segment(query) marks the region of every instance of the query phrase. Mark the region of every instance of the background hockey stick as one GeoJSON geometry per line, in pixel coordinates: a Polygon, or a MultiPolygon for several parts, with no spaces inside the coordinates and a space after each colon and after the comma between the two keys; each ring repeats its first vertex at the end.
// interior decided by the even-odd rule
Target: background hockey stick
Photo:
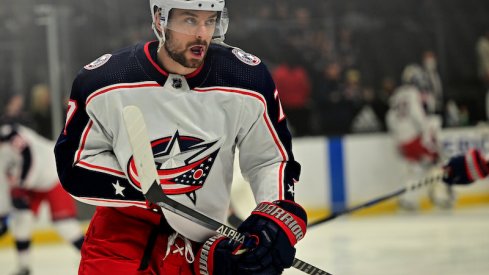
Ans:
{"type": "Polygon", "coordinates": [[[440,170],[435,173],[420,180],[419,180],[411,185],[400,189],[391,193],[381,196],[377,198],[354,207],[345,209],[341,211],[336,212],[324,218],[315,221],[308,224],[308,228],[310,228],[334,219],[340,216],[368,207],[401,195],[406,192],[416,190],[421,188],[437,182],[442,179],[442,171],[440,170]]]}
{"type": "MultiPolygon", "coordinates": [[[[162,190],[159,183],[159,177],[156,170],[153,153],[150,144],[149,138],[143,116],[140,110],[134,106],[126,106],[123,111],[123,116],[131,147],[142,190],[147,200],[169,211],[171,211],[207,228],[213,230],[222,235],[243,243],[245,239],[244,235],[233,228],[223,224],[197,211],[169,198],[162,190]]],[[[293,267],[308,274],[321,275],[331,275],[331,274],[296,258],[293,262],[293,267]]]]}

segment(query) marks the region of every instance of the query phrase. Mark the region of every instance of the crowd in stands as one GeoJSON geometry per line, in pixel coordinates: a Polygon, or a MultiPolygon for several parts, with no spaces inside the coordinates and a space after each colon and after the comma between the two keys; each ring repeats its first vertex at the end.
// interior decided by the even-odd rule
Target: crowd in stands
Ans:
{"type": "MultiPolygon", "coordinates": [[[[262,58],[270,66],[281,96],[282,105],[289,116],[291,128],[296,136],[311,135],[339,135],[348,133],[386,131],[385,117],[389,104],[389,99],[395,88],[401,85],[400,76],[402,69],[409,64],[417,63],[423,67],[432,86],[432,92],[436,102],[435,112],[444,116],[444,126],[468,126],[470,115],[474,121],[480,119],[476,114],[479,110],[469,107],[466,102],[451,97],[443,88],[435,42],[429,41],[415,45],[423,38],[422,30],[418,40],[399,48],[397,56],[382,56],[383,48],[376,49],[376,53],[366,53],[361,29],[383,29],[379,25],[388,25],[390,21],[378,22],[353,8],[345,13],[337,13],[339,5],[332,1],[301,1],[251,0],[247,6],[230,3],[231,17],[233,21],[238,21],[227,42],[239,45],[262,58]],[[377,64],[368,55],[378,55],[377,64]],[[384,65],[397,58],[395,66],[384,65]],[[389,71],[377,68],[383,66],[391,67],[389,71]],[[238,15],[231,12],[240,9],[238,15]],[[367,66],[365,60],[370,60],[367,66]],[[404,53],[411,49],[411,53],[404,53]]],[[[422,20],[414,17],[418,26],[426,23],[422,20]]],[[[384,26],[384,32],[391,31],[388,26],[384,26]]]]}
{"type": "MultiPolygon", "coordinates": [[[[440,1],[446,4],[441,6],[435,1],[416,1],[419,5],[407,1],[395,0],[386,2],[353,0],[348,2],[329,0],[320,1],[306,0],[250,0],[246,1],[227,1],[231,23],[226,39],[226,43],[239,46],[244,50],[258,56],[268,65],[276,83],[294,136],[325,135],[386,131],[385,117],[389,104],[389,98],[397,87],[401,85],[400,76],[403,68],[409,64],[416,63],[424,67],[430,79],[437,103],[436,113],[443,115],[444,127],[472,125],[487,118],[483,104],[486,100],[487,82],[483,72],[477,73],[477,65],[483,69],[485,52],[489,47],[489,35],[483,36],[480,25],[489,26],[489,20],[483,11],[489,4],[458,4],[454,1],[440,1]],[[443,20],[443,14],[458,14],[448,20],[443,20]]],[[[99,54],[100,48],[110,49],[144,40],[152,40],[153,36],[147,16],[147,7],[128,0],[121,0],[117,9],[111,9],[111,4],[120,1],[107,0],[96,7],[83,2],[69,0],[66,4],[76,8],[72,23],[63,27],[71,29],[64,32],[73,35],[60,41],[71,41],[69,47],[73,53],[71,62],[73,72],[67,72],[66,77],[75,75],[76,71],[99,54]],[[93,48],[79,48],[78,43],[82,39],[93,41],[93,48]],[[126,6],[131,9],[130,15],[125,11],[126,6]]],[[[48,79],[37,66],[37,63],[23,66],[27,79],[22,96],[26,98],[30,117],[41,121],[30,120],[49,136],[50,130],[49,104],[37,103],[49,98],[48,87],[35,85],[48,79]],[[32,67],[33,73],[26,71],[32,67]]],[[[8,112],[6,98],[12,98],[12,91],[1,91],[3,99],[1,112],[8,112]]],[[[36,58],[30,50],[25,55],[25,60],[36,58]]],[[[70,80],[66,78],[65,93],[69,93],[70,80]]]]}

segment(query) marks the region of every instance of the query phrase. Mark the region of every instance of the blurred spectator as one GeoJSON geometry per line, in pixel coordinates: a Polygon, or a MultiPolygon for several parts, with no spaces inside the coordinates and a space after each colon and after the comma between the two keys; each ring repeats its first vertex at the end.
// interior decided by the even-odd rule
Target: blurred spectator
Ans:
{"type": "Polygon", "coordinates": [[[455,101],[453,100],[448,100],[445,107],[445,114],[446,126],[449,127],[453,127],[460,126],[461,124],[461,116],[460,111],[455,101]]]}
{"type": "Polygon", "coordinates": [[[449,127],[469,126],[469,121],[470,115],[469,110],[466,104],[458,104],[453,100],[452,99],[447,101],[445,108],[445,114],[446,126],[449,127]]]}
{"type": "Polygon", "coordinates": [[[272,71],[272,75],[280,95],[281,104],[287,117],[293,135],[298,136],[310,135],[310,115],[309,104],[311,92],[311,85],[308,73],[305,68],[300,66],[293,56],[288,61],[280,64],[272,71]]]}
{"type": "Polygon", "coordinates": [[[345,69],[351,69],[355,67],[357,58],[355,50],[353,46],[353,43],[352,32],[350,29],[346,28],[342,28],[339,32],[339,36],[338,49],[339,55],[343,64],[342,64],[345,69]]]}
{"type": "Polygon", "coordinates": [[[484,84],[486,89],[489,89],[489,30],[487,30],[478,40],[476,44],[476,49],[478,65],[478,73],[480,78],[484,84]]]}
{"type": "Polygon", "coordinates": [[[46,138],[52,139],[52,132],[51,109],[51,102],[50,91],[48,86],[44,84],[37,84],[32,88],[31,93],[31,107],[30,109],[33,121],[35,125],[34,130],[46,138]]]}
{"type": "Polygon", "coordinates": [[[477,40],[476,46],[476,50],[478,66],[478,74],[484,87],[485,91],[484,90],[485,96],[485,107],[486,119],[489,119],[489,30],[486,30],[484,34],[477,40]]]}
{"type": "Polygon", "coordinates": [[[423,52],[422,61],[423,67],[427,75],[433,95],[435,102],[435,113],[441,113],[443,108],[443,91],[442,82],[438,71],[437,64],[437,58],[434,52],[429,50],[423,52]]]}
{"type": "Polygon", "coordinates": [[[320,134],[325,134],[334,132],[336,122],[340,119],[334,115],[333,111],[335,107],[340,101],[342,97],[341,90],[342,92],[341,79],[342,68],[338,62],[331,62],[326,65],[320,79],[321,79],[314,90],[312,95],[313,101],[312,101],[314,112],[314,123],[316,131],[320,134]]]}
{"type": "Polygon", "coordinates": [[[469,125],[469,121],[470,115],[469,110],[467,106],[468,105],[462,104],[459,107],[460,121],[460,125],[463,126],[467,126],[469,125]]]}
{"type": "Polygon", "coordinates": [[[365,88],[362,92],[362,101],[363,103],[360,109],[357,113],[352,122],[352,132],[356,133],[363,132],[374,132],[381,131],[382,125],[379,118],[374,110],[374,106],[377,105],[377,101],[374,90],[371,88],[365,88]]]}
{"type": "Polygon", "coordinates": [[[24,107],[24,96],[20,94],[12,94],[7,100],[5,108],[0,120],[3,123],[17,123],[30,126],[32,124],[32,120],[28,113],[25,112],[24,107]]]}
{"type": "Polygon", "coordinates": [[[361,74],[358,70],[352,69],[350,69],[346,71],[345,80],[345,86],[343,92],[345,99],[356,103],[360,101],[361,101],[362,96],[361,81],[361,74]]]}
{"type": "Polygon", "coordinates": [[[389,99],[393,94],[396,88],[396,81],[391,76],[387,76],[382,79],[380,89],[376,96],[376,100],[373,108],[377,116],[380,120],[382,126],[382,130],[388,130],[385,122],[386,115],[388,111],[389,107],[389,99]]]}

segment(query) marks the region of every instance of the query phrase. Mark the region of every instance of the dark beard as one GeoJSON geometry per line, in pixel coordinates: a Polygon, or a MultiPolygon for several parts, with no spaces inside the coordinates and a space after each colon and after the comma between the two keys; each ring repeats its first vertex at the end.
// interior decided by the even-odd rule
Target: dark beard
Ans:
{"type": "Polygon", "coordinates": [[[186,49],[191,45],[203,45],[207,47],[207,43],[204,41],[200,39],[198,39],[192,43],[188,43],[184,50],[183,50],[179,52],[173,49],[172,44],[168,42],[172,41],[171,31],[166,31],[165,34],[165,40],[164,47],[170,57],[171,58],[178,63],[184,67],[189,68],[197,68],[201,66],[203,62],[203,58],[202,60],[197,59],[193,59],[187,60],[185,56],[186,49]]]}

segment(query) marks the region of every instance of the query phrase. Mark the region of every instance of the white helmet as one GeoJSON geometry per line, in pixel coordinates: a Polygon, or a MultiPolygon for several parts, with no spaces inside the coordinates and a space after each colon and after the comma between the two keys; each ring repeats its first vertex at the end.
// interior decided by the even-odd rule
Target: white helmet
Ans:
{"type": "Polygon", "coordinates": [[[427,113],[434,113],[436,105],[436,103],[432,89],[430,81],[426,73],[421,66],[415,64],[411,64],[406,66],[402,74],[402,82],[405,84],[412,85],[416,87],[420,93],[421,98],[422,102],[424,108],[427,113]]]}
{"type": "Polygon", "coordinates": [[[155,12],[159,10],[161,11],[160,24],[163,28],[167,28],[168,19],[171,9],[199,10],[206,11],[218,11],[218,17],[215,32],[214,30],[213,41],[222,42],[228,27],[229,20],[224,0],[150,0],[150,7],[152,18],[152,27],[157,37],[162,44],[165,40],[164,34],[159,32],[156,27],[155,16],[154,17],[155,12]]]}
{"type": "Polygon", "coordinates": [[[430,83],[428,77],[422,67],[416,64],[408,64],[404,69],[402,73],[402,81],[404,84],[408,84],[416,86],[418,89],[426,91],[430,91],[431,89],[430,83]]]}

